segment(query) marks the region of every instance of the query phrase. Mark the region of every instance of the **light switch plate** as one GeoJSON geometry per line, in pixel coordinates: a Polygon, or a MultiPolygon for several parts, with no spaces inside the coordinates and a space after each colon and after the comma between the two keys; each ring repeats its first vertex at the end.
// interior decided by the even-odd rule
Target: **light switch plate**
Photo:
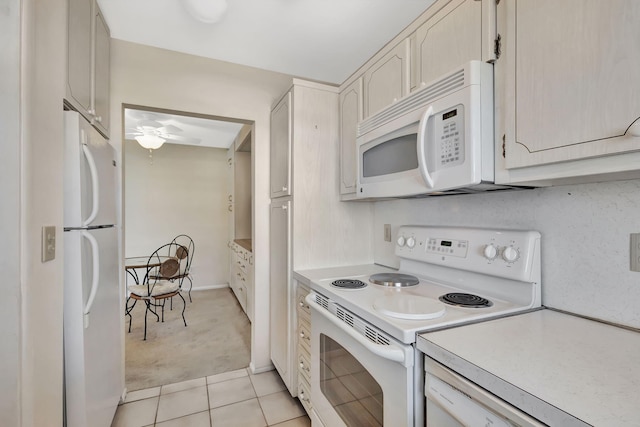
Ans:
{"type": "Polygon", "coordinates": [[[389,224],[384,224],[384,241],[389,242],[391,242],[392,239],[391,234],[391,225],[389,224]]]}
{"type": "Polygon", "coordinates": [[[42,226],[42,243],[41,254],[42,262],[46,262],[55,259],[56,233],[56,226],[42,226]]]}
{"type": "Polygon", "coordinates": [[[640,233],[631,233],[630,236],[630,270],[633,271],[640,272],[640,233]]]}

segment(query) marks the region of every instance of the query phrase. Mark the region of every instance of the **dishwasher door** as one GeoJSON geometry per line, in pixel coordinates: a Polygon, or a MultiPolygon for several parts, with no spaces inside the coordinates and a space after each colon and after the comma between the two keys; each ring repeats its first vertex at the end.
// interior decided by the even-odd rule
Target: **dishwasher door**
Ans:
{"type": "Polygon", "coordinates": [[[545,425],[504,401],[445,367],[429,357],[425,357],[426,427],[483,427],[487,426],[496,427],[539,427],[545,425]]]}

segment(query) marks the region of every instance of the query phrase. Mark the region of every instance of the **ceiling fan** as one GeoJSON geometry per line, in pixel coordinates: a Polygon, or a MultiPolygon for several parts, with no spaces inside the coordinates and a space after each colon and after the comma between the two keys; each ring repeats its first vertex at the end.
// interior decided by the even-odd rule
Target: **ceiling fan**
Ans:
{"type": "MultiPolygon", "coordinates": [[[[183,129],[171,124],[163,124],[160,119],[156,117],[151,113],[142,113],[140,119],[134,122],[135,126],[130,125],[126,129],[125,137],[129,139],[135,139],[143,147],[151,150],[159,148],[166,142],[173,142],[183,144],[200,144],[201,139],[182,135],[183,129]]],[[[135,117],[130,118],[135,119],[135,117]]]]}

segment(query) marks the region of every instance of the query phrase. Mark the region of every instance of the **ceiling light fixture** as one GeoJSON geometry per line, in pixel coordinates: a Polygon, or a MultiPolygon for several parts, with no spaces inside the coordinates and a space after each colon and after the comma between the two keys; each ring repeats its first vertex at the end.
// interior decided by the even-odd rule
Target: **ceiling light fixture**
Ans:
{"type": "Polygon", "coordinates": [[[218,22],[226,11],[227,9],[227,0],[183,0],[183,3],[188,12],[197,20],[208,24],[218,22]]]}
{"type": "Polygon", "coordinates": [[[166,140],[158,136],[149,134],[145,134],[143,135],[134,137],[136,140],[143,148],[151,150],[160,148],[166,140]]]}

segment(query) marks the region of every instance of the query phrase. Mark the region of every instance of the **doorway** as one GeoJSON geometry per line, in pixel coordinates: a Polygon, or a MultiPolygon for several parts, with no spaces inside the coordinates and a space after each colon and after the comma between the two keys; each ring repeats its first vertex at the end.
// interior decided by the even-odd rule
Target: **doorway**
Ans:
{"type": "MultiPolygon", "coordinates": [[[[195,246],[193,262],[190,273],[193,284],[190,301],[186,280],[182,293],[186,300],[185,313],[187,327],[181,322],[182,300],[174,298],[164,311],[164,322],[157,322],[153,313],[148,315],[147,340],[143,341],[145,306],[139,303],[132,312],[132,326],[129,334],[129,319],[125,318],[125,384],[129,391],[192,379],[247,367],[250,359],[251,327],[248,317],[228,286],[230,279],[230,244],[235,236],[233,210],[229,208],[234,177],[229,166],[229,153],[234,152],[238,138],[251,132],[253,124],[241,120],[124,104],[123,173],[123,187],[124,258],[148,255],[180,234],[187,234],[193,238],[195,246]]],[[[132,284],[132,276],[126,275],[127,284],[132,284]]]]}

